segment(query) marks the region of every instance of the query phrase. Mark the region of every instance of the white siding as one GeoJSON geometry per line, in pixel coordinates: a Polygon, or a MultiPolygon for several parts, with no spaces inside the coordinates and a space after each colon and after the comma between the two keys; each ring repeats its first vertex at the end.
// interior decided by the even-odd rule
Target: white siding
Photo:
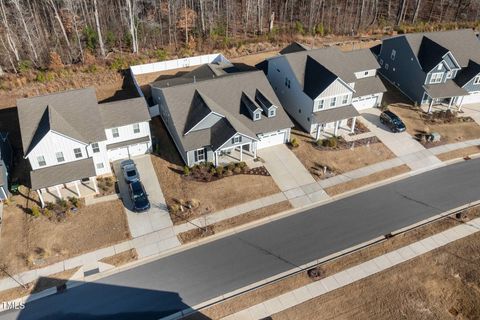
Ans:
{"type": "Polygon", "coordinates": [[[270,83],[286,111],[306,130],[310,127],[310,123],[308,120],[313,112],[313,100],[308,97],[303,91],[299,84],[288,63],[283,55],[269,60],[268,67],[268,78],[270,83]],[[290,79],[290,89],[285,84],[285,78],[290,79]]]}
{"type": "Polygon", "coordinates": [[[372,77],[376,75],[377,70],[376,69],[373,69],[369,70],[365,70],[358,72],[355,73],[356,80],[357,79],[359,79],[368,77],[372,77]]]}
{"type": "Polygon", "coordinates": [[[125,141],[142,137],[146,136],[150,136],[150,130],[148,122],[143,122],[139,124],[140,132],[135,134],[133,130],[133,123],[125,126],[118,127],[119,137],[114,138],[112,134],[112,128],[106,129],[105,131],[107,138],[107,144],[111,144],[125,141]]]}
{"type": "Polygon", "coordinates": [[[326,88],[319,96],[319,98],[322,98],[336,96],[341,96],[350,93],[351,95],[352,91],[352,90],[344,84],[344,83],[337,79],[326,88]]]}
{"type": "Polygon", "coordinates": [[[56,165],[87,158],[87,154],[86,145],[71,139],[55,132],[49,131],[27,156],[31,164],[32,170],[56,165]],[[62,151],[65,161],[58,163],[55,153],[62,151]],[[43,156],[45,160],[46,165],[39,168],[37,158],[39,156],[43,156]],[[74,151],[75,148],[80,148],[82,151],[82,158],[75,158],[74,151]]]}
{"type": "Polygon", "coordinates": [[[109,174],[111,171],[109,161],[107,154],[106,145],[106,141],[101,141],[103,142],[98,142],[100,152],[96,153],[93,153],[92,147],[90,144],[87,148],[89,154],[93,159],[93,161],[95,165],[96,174],[98,175],[109,174]],[[103,168],[97,168],[97,164],[100,164],[98,163],[103,163],[103,168]]]}

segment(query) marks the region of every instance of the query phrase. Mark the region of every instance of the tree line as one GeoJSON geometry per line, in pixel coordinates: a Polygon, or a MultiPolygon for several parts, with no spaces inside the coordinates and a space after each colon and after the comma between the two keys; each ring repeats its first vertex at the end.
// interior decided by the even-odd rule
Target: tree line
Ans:
{"type": "Polygon", "coordinates": [[[174,50],[183,47],[194,47],[201,43],[216,41],[227,43],[233,39],[255,40],[262,36],[274,37],[280,35],[297,33],[323,36],[327,34],[352,35],[375,29],[396,28],[400,29],[405,25],[411,25],[426,29],[431,24],[461,23],[469,22],[476,23],[480,13],[480,0],[475,0],[0,0],[0,68],[16,72],[27,64],[40,68],[45,67],[52,60],[52,53],[63,63],[69,64],[83,62],[87,54],[105,58],[109,52],[127,51],[135,53],[140,51],[167,48],[174,50]]]}

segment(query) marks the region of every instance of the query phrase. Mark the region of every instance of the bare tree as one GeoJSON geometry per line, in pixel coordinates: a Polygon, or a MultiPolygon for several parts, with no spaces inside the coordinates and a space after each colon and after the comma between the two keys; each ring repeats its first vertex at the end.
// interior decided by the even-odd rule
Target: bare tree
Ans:
{"type": "Polygon", "coordinates": [[[105,58],[105,50],[102,36],[99,19],[98,8],[97,4],[97,0],[93,0],[94,6],[94,10],[95,22],[97,30],[98,39],[101,53],[102,57],[105,58]]]}

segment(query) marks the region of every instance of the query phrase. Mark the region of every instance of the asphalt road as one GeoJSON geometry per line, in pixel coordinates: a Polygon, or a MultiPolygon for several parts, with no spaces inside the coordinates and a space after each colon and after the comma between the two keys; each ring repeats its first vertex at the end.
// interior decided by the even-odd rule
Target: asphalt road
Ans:
{"type": "Polygon", "coordinates": [[[0,319],[102,319],[110,318],[121,319],[154,319],[231,291],[349,247],[385,234],[461,205],[480,199],[480,160],[471,160],[435,170],[359,194],[325,205],[170,256],[106,278],[71,289],[64,293],[44,298],[27,304],[24,310],[0,314],[0,319]]]}

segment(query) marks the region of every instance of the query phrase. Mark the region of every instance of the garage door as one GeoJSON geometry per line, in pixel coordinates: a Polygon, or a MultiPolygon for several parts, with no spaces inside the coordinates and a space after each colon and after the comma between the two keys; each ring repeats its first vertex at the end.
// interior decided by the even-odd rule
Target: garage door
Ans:
{"type": "Polygon", "coordinates": [[[282,144],[285,140],[285,136],[286,132],[285,131],[282,131],[278,132],[274,132],[263,134],[258,143],[257,141],[257,150],[275,145],[282,144]]]}
{"type": "Polygon", "coordinates": [[[129,158],[129,155],[127,147],[124,147],[115,149],[111,150],[108,150],[108,156],[110,161],[114,161],[122,159],[126,159],[129,158]]]}
{"type": "Polygon", "coordinates": [[[143,144],[138,144],[129,146],[129,148],[130,156],[134,156],[139,155],[146,154],[148,150],[148,144],[146,143],[141,143],[143,144]]]}
{"type": "Polygon", "coordinates": [[[463,105],[468,104],[480,103],[480,92],[472,92],[470,95],[466,96],[463,97],[463,101],[462,103],[463,105]]]}
{"type": "Polygon", "coordinates": [[[378,96],[373,96],[369,97],[360,99],[353,101],[352,99],[352,105],[358,110],[363,110],[369,108],[375,107],[377,104],[377,102],[378,96]]]}

